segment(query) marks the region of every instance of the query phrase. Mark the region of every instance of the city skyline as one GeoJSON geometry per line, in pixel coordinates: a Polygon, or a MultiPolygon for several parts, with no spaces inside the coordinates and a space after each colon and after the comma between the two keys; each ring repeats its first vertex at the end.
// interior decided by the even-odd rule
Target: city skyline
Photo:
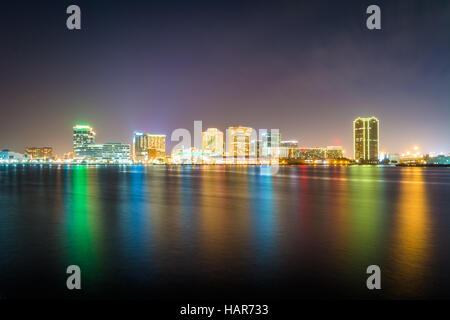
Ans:
{"type": "Polygon", "coordinates": [[[299,144],[307,146],[340,144],[348,151],[352,149],[351,125],[347,120],[362,116],[376,116],[382,120],[382,151],[402,152],[414,145],[423,146],[425,152],[448,152],[450,148],[449,112],[450,54],[448,35],[450,8],[448,1],[434,1],[432,7],[418,1],[379,1],[383,16],[383,28],[378,33],[366,29],[365,22],[367,5],[362,1],[350,1],[338,4],[328,1],[318,1],[314,4],[289,1],[258,5],[234,1],[210,3],[193,1],[188,4],[176,1],[170,4],[141,2],[128,3],[119,1],[108,4],[107,10],[101,4],[83,1],[79,3],[85,17],[82,30],[71,32],[65,26],[65,5],[43,1],[29,4],[26,11],[18,4],[7,4],[2,35],[14,29],[14,38],[7,34],[1,55],[4,66],[0,81],[5,93],[1,101],[4,114],[0,119],[0,147],[22,151],[26,146],[52,145],[56,154],[69,152],[70,127],[75,123],[89,122],[97,129],[99,141],[129,141],[135,129],[164,134],[169,137],[171,128],[190,128],[194,119],[201,119],[207,127],[226,128],[233,125],[246,125],[256,128],[279,128],[286,138],[299,140],[299,144]],[[36,40],[31,29],[46,35],[45,41],[36,40]]]}
{"type": "MultiPolygon", "coordinates": [[[[423,146],[411,145],[405,150],[397,151],[399,150],[390,151],[382,147],[379,120],[377,117],[358,117],[353,120],[353,125],[352,148],[346,150],[342,144],[337,144],[325,146],[317,144],[309,145],[302,145],[296,137],[284,137],[278,129],[273,129],[257,128],[242,126],[231,126],[224,129],[224,132],[231,136],[224,140],[224,133],[220,129],[206,126],[202,128],[202,149],[210,150],[210,147],[206,146],[205,135],[215,135],[220,134],[222,143],[222,151],[224,155],[233,153],[230,148],[234,148],[233,145],[237,143],[243,143],[248,145],[240,147],[245,149],[257,148],[257,143],[261,143],[261,139],[266,140],[270,150],[270,136],[276,134],[279,147],[283,143],[290,143],[294,140],[297,149],[303,149],[308,148],[312,149],[319,148],[326,150],[339,147],[345,158],[350,159],[366,161],[375,161],[379,160],[380,155],[398,155],[405,156],[410,153],[413,155],[419,151],[421,155],[429,154],[434,155],[449,155],[450,151],[434,152],[436,151],[425,152],[423,146]],[[360,121],[359,130],[365,127],[364,131],[369,130],[369,123],[375,121],[376,131],[375,138],[367,137],[367,141],[362,139],[363,135],[366,138],[362,131],[357,135],[358,130],[356,126],[360,121]],[[235,141],[231,138],[236,130],[244,130],[249,136],[248,141],[235,141]],[[375,141],[375,149],[369,152],[366,148],[366,144],[370,146],[370,141],[375,141]],[[270,130],[277,130],[272,134],[270,130]],[[225,143],[230,139],[230,144],[225,143]],[[361,143],[358,142],[358,136],[361,143]]],[[[128,146],[128,154],[136,161],[135,153],[139,152],[143,156],[147,156],[150,149],[154,149],[154,158],[168,155],[177,150],[173,149],[180,140],[171,141],[169,136],[169,141],[166,134],[145,132],[145,130],[134,130],[131,141],[110,142],[114,139],[107,139],[100,144],[95,144],[95,138],[98,134],[94,131],[94,127],[89,124],[77,124],[73,126],[72,144],[72,148],[63,155],[73,153],[75,158],[80,158],[80,147],[83,153],[87,153],[86,145],[80,145],[79,140],[86,140],[90,144],[89,148],[95,153],[96,148],[101,155],[102,146],[107,145],[115,145],[128,146]],[[139,142],[141,146],[138,152],[137,148],[136,139],[142,140],[143,138],[148,139],[162,139],[161,142],[139,142]],[[153,143],[157,143],[159,145],[154,147],[153,143]]],[[[41,146],[26,144],[25,150],[15,150],[10,148],[0,147],[0,150],[5,150],[32,155],[38,151],[53,154],[54,147],[49,144],[44,144],[41,146]],[[46,150],[36,150],[39,149],[50,149],[50,151],[46,150]]],[[[194,133],[191,133],[191,145],[194,146],[194,133]]],[[[267,153],[262,145],[262,152],[267,153]]],[[[52,158],[47,156],[47,154],[44,158],[52,158]]],[[[58,156],[63,154],[54,154],[58,156]]]]}
{"type": "Polygon", "coordinates": [[[78,124],[73,126],[72,151],[62,155],[53,155],[53,148],[49,146],[39,146],[27,147],[24,154],[7,149],[0,149],[0,162],[5,163],[41,163],[118,164],[259,164],[304,164],[345,165],[353,164],[430,165],[445,165],[449,163],[450,153],[424,153],[420,146],[413,146],[410,151],[396,153],[380,151],[380,120],[375,117],[359,117],[353,120],[353,156],[348,155],[341,145],[323,146],[300,146],[297,140],[284,140],[278,129],[258,129],[241,126],[232,126],[225,129],[225,134],[218,128],[203,128],[202,121],[194,121],[194,132],[180,127],[173,131],[174,140],[177,144],[167,151],[165,134],[134,131],[132,143],[114,142],[99,143],[95,140],[96,132],[89,124],[78,124]]]}

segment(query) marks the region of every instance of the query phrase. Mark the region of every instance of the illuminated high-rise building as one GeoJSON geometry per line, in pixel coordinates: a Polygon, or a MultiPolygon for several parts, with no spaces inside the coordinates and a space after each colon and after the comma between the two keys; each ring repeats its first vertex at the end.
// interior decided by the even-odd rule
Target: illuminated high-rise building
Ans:
{"type": "Polygon", "coordinates": [[[227,130],[226,153],[228,157],[242,157],[249,158],[251,153],[251,142],[252,138],[253,130],[252,128],[237,126],[239,127],[229,127],[227,130]]]}
{"type": "Polygon", "coordinates": [[[260,148],[259,152],[259,156],[262,157],[279,157],[280,151],[281,138],[280,133],[276,130],[270,130],[270,131],[262,133],[261,136],[261,143],[259,147],[260,148]]]}
{"type": "Polygon", "coordinates": [[[358,118],[354,120],[353,125],[354,153],[354,160],[361,162],[377,162],[379,157],[379,120],[374,117],[369,118],[358,118]]]}
{"type": "Polygon", "coordinates": [[[256,158],[260,158],[261,156],[262,144],[262,140],[258,139],[254,140],[253,138],[250,143],[250,154],[255,156],[256,158]]]}
{"type": "Polygon", "coordinates": [[[75,158],[82,159],[88,157],[90,153],[89,146],[95,144],[95,133],[91,127],[87,125],[77,125],[73,127],[73,150],[75,158]]]}
{"type": "Polygon", "coordinates": [[[253,129],[248,127],[237,126],[239,127],[229,127],[227,130],[227,155],[231,157],[237,157],[250,158],[250,141],[251,143],[253,129]]]}
{"type": "Polygon", "coordinates": [[[53,151],[52,147],[27,147],[25,150],[25,154],[29,155],[31,158],[32,159],[51,159],[53,156],[53,151]]]}
{"type": "Polygon", "coordinates": [[[202,152],[213,156],[222,156],[223,154],[223,147],[224,141],[223,136],[223,132],[215,128],[209,128],[204,132],[202,132],[202,152]]]}
{"type": "Polygon", "coordinates": [[[155,157],[165,157],[165,135],[161,134],[144,133],[140,132],[135,132],[133,140],[133,157],[135,161],[147,161],[149,158],[149,154],[155,157]]]}

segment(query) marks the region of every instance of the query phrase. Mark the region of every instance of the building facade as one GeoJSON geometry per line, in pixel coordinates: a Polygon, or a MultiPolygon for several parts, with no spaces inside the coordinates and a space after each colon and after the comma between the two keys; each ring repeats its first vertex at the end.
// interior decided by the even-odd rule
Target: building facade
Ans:
{"type": "Polygon", "coordinates": [[[450,155],[437,155],[439,156],[431,157],[426,157],[426,162],[427,164],[440,165],[450,165],[450,155]]]}
{"type": "Polygon", "coordinates": [[[342,159],[344,156],[344,152],[342,147],[340,146],[328,146],[326,149],[326,159],[331,159],[333,160],[338,159],[342,159]]]}
{"type": "Polygon", "coordinates": [[[103,160],[103,145],[101,144],[91,144],[87,146],[82,158],[86,160],[92,160],[96,161],[103,160]]]}
{"type": "Polygon", "coordinates": [[[296,153],[295,157],[296,159],[305,160],[324,160],[326,155],[326,150],[325,148],[317,147],[313,147],[311,148],[299,148],[296,153]]]}
{"type": "Polygon", "coordinates": [[[133,157],[135,161],[141,162],[149,160],[149,154],[155,156],[155,158],[165,158],[165,140],[166,136],[162,134],[155,134],[149,133],[135,132],[133,140],[133,157]]]}
{"type": "Polygon", "coordinates": [[[111,143],[106,143],[102,145],[102,160],[117,162],[115,161],[130,160],[131,146],[130,144],[117,143],[109,142],[111,143]]]}
{"type": "Polygon", "coordinates": [[[223,132],[222,132],[216,128],[209,128],[204,132],[202,132],[202,152],[208,154],[212,156],[223,156],[223,149],[224,141],[223,132]]]}
{"type": "Polygon", "coordinates": [[[296,140],[293,140],[289,141],[281,141],[280,144],[280,152],[279,154],[280,158],[289,158],[291,159],[295,157],[295,153],[297,149],[298,151],[298,141],[296,140]]]}
{"type": "Polygon", "coordinates": [[[181,147],[176,149],[172,150],[171,157],[171,163],[174,164],[200,164],[204,163],[204,160],[206,155],[201,150],[194,147],[184,149],[186,148],[181,147]]]}
{"type": "Polygon", "coordinates": [[[51,159],[53,156],[53,151],[52,147],[27,147],[25,150],[25,154],[26,154],[32,159],[51,159]]]}
{"type": "Polygon", "coordinates": [[[264,157],[271,158],[275,157],[278,158],[280,153],[281,136],[278,130],[271,130],[268,132],[263,132],[261,135],[261,143],[259,153],[259,157],[264,157]]]}
{"type": "Polygon", "coordinates": [[[388,154],[389,163],[394,164],[399,164],[400,162],[400,155],[398,154],[388,154]]]}
{"type": "Polygon", "coordinates": [[[13,152],[8,149],[4,149],[0,151],[0,160],[3,162],[17,162],[29,160],[31,158],[26,154],[24,154],[13,152]]]}
{"type": "Polygon", "coordinates": [[[237,126],[239,127],[229,127],[227,130],[227,156],[235,158],[239,157],[247,159],[251,156],[251,148],[250,146],[252,137],[253,129],[248,127],[237,126]]]}
{"type": "Polygon", "coordinates": [[[353,125],[354,154],[354,159],[361,163],[373,163],[378,162],[379,154],[379,120],[374,117],[369,118],[358,118],[354,120],[353,125]]]}
{"type": "Polygon", "coordinates": [[[94,145],[95,141],[95,132],[90,126],[86,125],[77,125],[73,127],[73,150],[75,159],[83,159],[88,158],[92,154],[92,150],[91,145],[94,145]]]}

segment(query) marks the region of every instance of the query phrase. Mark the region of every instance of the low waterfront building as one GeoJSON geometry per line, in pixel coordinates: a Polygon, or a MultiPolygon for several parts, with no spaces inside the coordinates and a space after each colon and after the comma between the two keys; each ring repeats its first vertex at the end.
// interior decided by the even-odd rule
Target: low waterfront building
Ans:
{"type": "Polygon", "coordinates": [[[47,160],[53,158],[53,151],[52,147],[27,147],[25,150],[25,154],[26,154],[32,159],[40,159],[47,160]]]}
{"type": "Polygon", "coordinates": [[[115,162],[119,161],[128,160],[130,159],[131,148],[131,144],[126,144],[115,142],[109,142],[111,143],[106,143],[102,145],[102,159],[106,161],[111,161],[115,162]]]}
{"type": "Polygon", "coordinates": [[[87,145],[83,153],[84,154],[83,159],[88,160],[92,160],[96,161],[104,159],[103,158],[103,145],[101,144],[89,144],[91,145],[87,145]]]}
{"type": "Polygon", "coordinates": [[[400,163],[400,155],[398,154],[388,154],[387,157],[389,161],[389,163],[393,164],[397,164],[400,163]]]}
{"type": "Polygon", "coordinates": [[[197,149],[193,147],[189,148],[191,149],[178,148],[173,150],[171,156],[170,163],[175,164],[201,164],[209,160],[204,159],[208,159],[208,155],[202,152],[202,150],[197,149]]]}
{"type": "Polygon", "coordinates": [[[296,159],[305,160],[325,160],[326,151],[324,148],[318,147],[315,147],[311,148],[299,148],[296,153],[295,157],[296,159]]]}
{"type": "Polygon", "coordinates": [[[280,149],[279,154],[280,158],[285,158],[292,159],[295,157],[294,155],[296,151],[298,148],[298,141],[296,140],[293,140],[289,141],[281,141],[280,144],[280,149]]]}
{"type": "Polygon", "coordinates": [[[344,152],[342,147],[340,146],[328,146],[325,151],[326,157],[326,159],[330,160],[341,159],[344,157],[344,152]]]}
{"type": "Polygon", "coordinates": [[[427,164],[438,165],[450,165],[450,156],[440,155],[433,157],[426,157],[425,160],[427,164]]]}
{"type": "Polygon", "coordinates": [[[399,160],[399,164],[406,165],[421,165],[426,164],[426,160],[424,155],[419,152],[415,153],[413,153],[407,152],[400,155],[399,160]]]}
{"type": "Polygon", "coordinates": [[[70,160],[74,159],[74,153],[72,152],[66,152],[68,153],[64,153],[63,158],[65,160],[70,160]]]}
{"type": "Polygon", "coordinates": [[[21,162],[29,160],[30,158],[28,155],[10,151],[9,149],[2,149],[4,150],[0,151],[0,161],[8,163],[21,162]]]}

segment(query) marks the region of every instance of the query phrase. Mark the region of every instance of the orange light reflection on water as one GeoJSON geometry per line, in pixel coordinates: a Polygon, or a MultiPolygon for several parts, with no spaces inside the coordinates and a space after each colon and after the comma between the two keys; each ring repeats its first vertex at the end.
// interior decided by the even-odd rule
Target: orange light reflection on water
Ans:
{"type": "Polygon", "coordinates": [[[431,241],[429,207],[427,197],[426,185],[423,180],[423,168],[403,168],[402,175],[403,180],[412,181],[415,183],[405,183],[401,184],[394,228],[395,232],[393,239],[392,259],[393,281],[394,294],[404,298],[409,297],[419,296],[424,293],[427,285],[427,272],[430,259],[430,245],[431,241]]]}

